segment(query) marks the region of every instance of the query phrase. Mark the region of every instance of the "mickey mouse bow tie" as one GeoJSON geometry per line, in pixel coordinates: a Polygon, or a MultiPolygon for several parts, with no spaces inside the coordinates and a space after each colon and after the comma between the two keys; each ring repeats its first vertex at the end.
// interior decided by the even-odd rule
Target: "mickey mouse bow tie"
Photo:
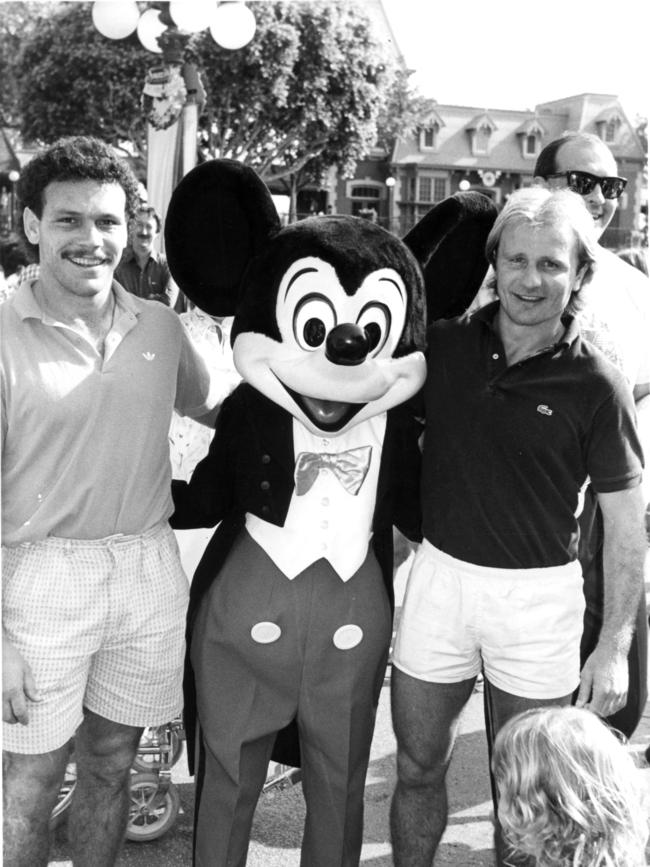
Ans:
{"type": "Polygon", "coordinates": [[[322,453],[302,452],[298,454],[294,476],[296,487],[296,494],[301,497],[310,490],[316,479],[321,469],[326,469],[333,473],[344,488],[352,495],[356,495],[360,489],[368,472],[372,450],[372,446],[364,446],[338,453],[322,453]]]}

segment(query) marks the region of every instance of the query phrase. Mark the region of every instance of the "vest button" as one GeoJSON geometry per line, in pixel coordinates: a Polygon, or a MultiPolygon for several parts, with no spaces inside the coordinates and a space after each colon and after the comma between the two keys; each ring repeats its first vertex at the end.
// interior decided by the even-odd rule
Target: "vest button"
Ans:
{"type": "Polygon", "coordinates": [[[256,623],[251,629],[251,636],[256,643],[265,644],[269,644],[278,640],[281,635],[281,628],[275,623],[267,621],[256,623]]]}
{"type": "Polygon", "coordinates": [[[265,480],[261,482],[260,486],[261,490],[266,491],[268,491],[271,487],[270,483],[266,480],[265,480]]]}
{"type": "Polygon", "coordinates": [[[269,454],[263,454],[261,458],[262,463],[266,465],[267,464],[269,464],[271,459],[269,454]]]}
{"type": "Polygon", "coordinates": [[[347,624],[337,629],[334,634],[333,639],[334,646],[342,650],[347,650],[356,647],[361,641],[363,637],[363,630],[358,625],[352,624],[347,624]]]}

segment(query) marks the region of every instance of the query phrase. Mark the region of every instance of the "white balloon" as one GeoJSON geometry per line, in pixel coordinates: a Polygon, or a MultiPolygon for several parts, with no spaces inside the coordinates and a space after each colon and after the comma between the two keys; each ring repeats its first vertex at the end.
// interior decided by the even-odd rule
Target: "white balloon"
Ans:
{"type": "Polygon", "coordinates": [[[160,12],[152,8],[145,11],[141,16],[137,26],[137,31],[138,37],[143,46],[148,50],[155,53],[163,53],[157,42],[157,38],[166,30],[166,26],[160,21],[160,12]]]}
{"type": "Polygon", "coordinates": [[[210,31],[213,38],[221,47],[234,50],[243,47],[252,40],[256,29],[256,23],[255,18],[251,10],[241,2],[234,2],[230,0],[219,4],[210,24],[210,31]]]}
{"type": "Polygon", "coordinates": [[[195,33],[208,28],[210,22],[216,11],[216,4],[215,0],[171,0],[169,7],[169,11],[172,19],[180,30],[187,32],[195,33]]]}
{"type": "Polygon", "coordinates": [[[140,13],[135,0],[97,0],[93,4],[91,13],[94,26],[104,36],[111,39],[121,39],[127,37],[136,30],[140,13]]]}

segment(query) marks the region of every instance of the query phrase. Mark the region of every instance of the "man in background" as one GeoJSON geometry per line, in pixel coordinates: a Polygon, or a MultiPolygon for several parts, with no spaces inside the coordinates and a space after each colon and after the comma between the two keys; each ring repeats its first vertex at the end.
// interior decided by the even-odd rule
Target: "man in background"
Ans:
{"type": "MultiPolygon", "coordinates": [[[[595,273],[585,292],[579,320],[582,335],[600,349],[624,374],[633,391],[642,443],[647,461],[650,457],[650,279],[599,243],[595,273]]],[[[534,170],[535,182],[550,189],[569,188],[580,195],[593,219],[597,237],[601,238],[613,218],[627,181],[619,176],[615,157],[599,137],[584,133],[569,133],[549,143],[540,153],[534,170]]],[[[590,484],[585,493],[585,503],[580,519],[581,538],[579,555],[584,577],[586,602],[585,623],[581,652],[583,662],[595,647],[603,619],[603,525],[594,490],[590,484]]],[[[635,637],[630,647],[628,696],[626,706],[607,721],[629,737],[637,726],[647,700],[647,626],[645,597],[639,603],[635,637]]],[[[646,506],[646,525],[648,530],[650,491],[647,478],[643,483],[646,506]]]]}
{"type": "Polygon", "coordinates": [[[161,231],[161,219],[153,207],[142,204],[129,224],[129,244],[115,272],[115,278],[128,291],[141,298],[156,300],[174,308],[179,296],[179,290],[172,278],[165,256],[154,250],[154,244],[161,231]]]}

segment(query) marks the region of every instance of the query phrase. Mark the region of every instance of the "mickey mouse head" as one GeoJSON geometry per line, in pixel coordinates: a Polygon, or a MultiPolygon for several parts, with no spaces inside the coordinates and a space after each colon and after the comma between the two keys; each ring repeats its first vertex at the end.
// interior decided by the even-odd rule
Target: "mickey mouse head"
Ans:
{"type": "Polygon", "coordinates": [[[235,365],[245,380],[304,424],[313,433],[335,435],[412,397],[423,384],[426,373],[424,355],[427,301],[435,318],[460,312],[476,292],[487,268],[482,247],[495,215],[490,200],[479,194],[457,194],[432,210],[403,242],[382,228],[358,217],[319,215],[282,228],[269,191],[252,169],[232,160],[217,160],[199,165],[182,180],[174,192],[167,215],[165,235],[167,254],[173,277],[188,297],[209,314],[235,317],[231,335],[235,365]],[[445,272],[450,262],[454,265],[453,280],[445,272]]]}

